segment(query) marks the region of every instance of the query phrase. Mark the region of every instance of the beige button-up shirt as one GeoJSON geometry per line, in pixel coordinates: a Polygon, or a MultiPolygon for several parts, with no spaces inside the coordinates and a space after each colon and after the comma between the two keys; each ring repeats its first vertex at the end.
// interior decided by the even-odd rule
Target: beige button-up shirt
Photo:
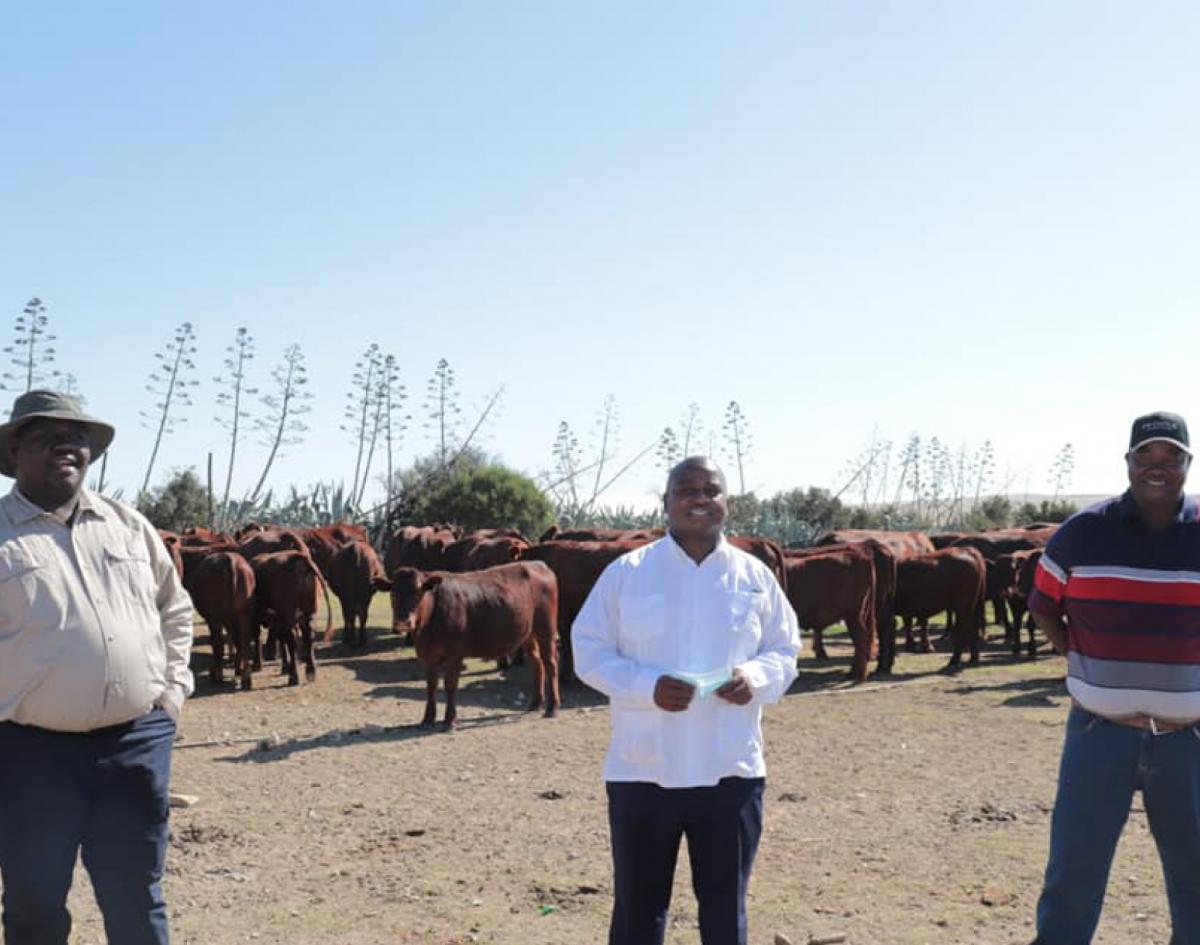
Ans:
{"type": "Polygon", "coordinates": [[[194,686],[189,660],[192,641],[192,606],[158,533],[142,515],[118,502],[82,489],[71,524],[31,503],[15,487],[0,499],[0,719],[60,731],[80,732],[132,720],[160,704],[175,716],[194,686]]]}

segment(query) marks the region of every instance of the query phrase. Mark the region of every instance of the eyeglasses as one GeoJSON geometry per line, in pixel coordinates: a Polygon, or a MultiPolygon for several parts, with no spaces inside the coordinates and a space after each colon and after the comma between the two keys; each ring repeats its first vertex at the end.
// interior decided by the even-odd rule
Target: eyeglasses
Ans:
{"type": "Polygon", "coordinates": [[[1135,453],[1128,454],[1128,462],[1138,469],[1146,469],[1154,467],[1177,470],[1187,468],[1191,460],[1191,456],[1181,451],[1172,457],[1161,460],[1151,460],[1140,457],[1135,453]]]}
{"type": "Polygon", "coordinates": [[[21,446],[26,446],[38,449],[52,449],[62,445],[81,447],[90,446],[90,437],[86,428],[73,426],[61,428],[39,428],[21,432],[18,437],[18,441],[21,446]]]}

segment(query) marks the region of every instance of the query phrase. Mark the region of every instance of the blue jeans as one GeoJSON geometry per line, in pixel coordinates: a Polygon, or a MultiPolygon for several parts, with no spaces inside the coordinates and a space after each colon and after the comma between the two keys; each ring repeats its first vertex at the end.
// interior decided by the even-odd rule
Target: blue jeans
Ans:
{"type": "Polygon", "coordinates": [[[680,839],[686,835],[703,945],[745,945],[747,938],[745,896],[762,826],[764,778],[726,777],[712,787],[668,788],[646,782],[607,782],[614,874],[614,902],[608,945],[662,945],[680,839]]]}
{"type": "Polygon", "coordinates": [[[77,856],[82,852],[111,945],[167,945],[167,919],[161,884],[167,836],[169,769],[176,724],[164,710],[157,708],[134,721],[85,733],[62,733],[6,722],[0,724],[0,875],[3,881],[3,923],[6,945],[66,945],[72,924],[66,902],[77,856]]]}
{"type": "Polygon", "coordinates": [[[1141,790],[1149,825],[1162,862],[1173,928],[1171,945],[1200,945],[1200,730],[1196,727],[1160,735],[1113,723],[1075,706],[1068,719],[1051,830],[1049,859],[1037,911],[1038,945],[1085,945],[1090,942],[1100,916],[1111,862],[1135,792],[1141,790]]]}

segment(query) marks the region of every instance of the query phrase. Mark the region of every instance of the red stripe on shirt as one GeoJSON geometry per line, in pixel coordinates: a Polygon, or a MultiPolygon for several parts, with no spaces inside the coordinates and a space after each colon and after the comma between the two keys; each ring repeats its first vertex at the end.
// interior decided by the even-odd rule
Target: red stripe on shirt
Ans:
{"type": "Polygon", "coordinates": [[[1101,600],[1136,603],[1191,606],[1200,606],[1200,584],[1181,582],[1157,582],[1101,577],[1083,577],[1071,574],[1067,587],[1067,597],[1085,600],[1101,600]]]}
{"type": "Polygon", "coordinates": [[[1097,633],[1076,623],[1069,624],[1070,647],[1087,656],[1101,659],[1174,664],[1191,664],[1200,663],[1200,635],[1182,639],[1177,635],[1150,635],[1146,634],[1126,635],[1118,633],[1097,633]]]}
{"type": "Polygon", "coordinates": [[[1040,560],[1035,570],[1034,581],[1035,588],[1056,602],[1060,602],[1063,596],[1065,586],[1040,560]]]}

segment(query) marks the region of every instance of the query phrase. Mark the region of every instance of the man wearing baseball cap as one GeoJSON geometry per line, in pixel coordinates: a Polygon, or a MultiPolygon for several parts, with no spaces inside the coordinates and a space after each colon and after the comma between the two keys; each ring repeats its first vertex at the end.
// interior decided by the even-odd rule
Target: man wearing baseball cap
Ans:
{"type": "Polygon", "coordinates": [[[0,877],[3,883],[3,924],[5,945],[66,945],[72,921],[65,904],[76,860],[81,853],[112,945],[167,945],[167,920],[161,885],[166,846],[170,757],[179,712],[194,683],[188,665],[192,636],[192,605],[153,526],[134,509],[83,488],[88,466],[112,443],[114,427],[83,413],[76,398],[55,391],[30,391],[16,399],[9,422],[0,426],[0,471],[17,482],[0,500],[0,877]]]}
{"type": "Polygon", "coordinates": [[[1090,942],[1100,916],[1111,862],[1135,792],[1142,791],[1144,809],[1161,858],[1173,928],[1172,945],[1200,945],[1200,508],[1182,492],[1192,458],[1186,422],[1175,413],[1157,412],[1139,417],[1133,422],[1126,459],[1129,489],[1072,517],[1052,537],[1039,564],[1029,605],[1038,625],[1068,661],[1067,687],[1072,699],[1061,762],[1044,887],[1037,907],[1037,945],[1083,945],[1090,942]]]}

